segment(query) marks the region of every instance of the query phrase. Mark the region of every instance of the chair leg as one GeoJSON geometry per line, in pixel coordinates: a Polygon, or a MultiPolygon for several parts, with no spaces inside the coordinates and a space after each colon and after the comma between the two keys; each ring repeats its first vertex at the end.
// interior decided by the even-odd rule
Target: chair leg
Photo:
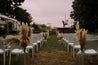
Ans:
{"type": "Polygon", "coordinates": [[[41,44],[41,48],[42,46],[42,40],[40,44],[41,44]]]}
{"type": "Polygon", "coordinates": [[[8,50],[7,52],[7,57],[8,55],[8,50]]]}
{"type": "Polygon", "coordinates": [[[5,65],[5,53],[3,54],[4,58],[4,63],[3,64],[5,65]]]}
{"type": "Polygon", "coordinates": [[[33,50],[34,46],[32,49],[32,57],[34,57],[34,48],[33,50]]]}
{"type": "Polygon", "coordinates": [[[73,49],[73,58],[74,56],[74,47],[73,49]]]}
{"type": "Polygon", "coordinates": [[[9,61],[9,65],[11,65],[11,54],[10,52],[9,61]]]}
{"type": "Polygon", "coordinates": [[[73,46],[71,46],[71,54],[72,56],[72,52],[73,46]]]}
{"type": "Polygon", "coordinates": [[[33,50],[34,55],[36,51],[36,45],[33,46],[34,49],[33,50]]]}
{"type": "Polygon", "coordinates": [[[69,44],[68,46],[68,53],[69,51],[69,44]]]}
{"type": "Polygon", "coordinates": [[[16,61],[19,59],[17,58],[19,54],[17,55],[16,56],[16,61]]]}
{"type": "Polygon", "coordinates": [[[41,47],[41,40],[40,42],[40,49],[41,47]]]}
{"type": "Polygon", "coordinates": [[[67,50],[69,53],[69,45],[67,43],[67,50]]]}
{"type": "Polygon", "coordinates": [[[65,41],[65,49],[67,45],[65,41]]]}
{"type": "Polygon", "coordinates": [[[29,49],[30,51],[29,47],[26,51],[29,53],[29,49]]]}
{"type": "Polygon", "coordinates": [[[36,45],[37,47],[37,53],[38,51],[38,44],[36,45]]]}
{"type": "Polygon", "coordinates": [[[42,42],[42,47],[44,47],[44,39],[42,42]]]}

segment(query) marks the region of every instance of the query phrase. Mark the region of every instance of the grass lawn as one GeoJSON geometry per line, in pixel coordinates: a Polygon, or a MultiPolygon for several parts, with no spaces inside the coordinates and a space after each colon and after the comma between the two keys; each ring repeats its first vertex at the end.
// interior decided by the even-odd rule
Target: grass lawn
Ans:
{"type": "Polygon", "coordinates": [[[53,36],[50,36],[46,44],[43,48],[41,48],[39,52],[35,54],[35,58],[30,58],[30,65],[75,65],[76,63],[75,64],[76,60],[76,59],[71,57],[70,53],[66,52],[65,49],[64,45],[60,44],[56,36],[55,35],[51,35],[53,36]]]}

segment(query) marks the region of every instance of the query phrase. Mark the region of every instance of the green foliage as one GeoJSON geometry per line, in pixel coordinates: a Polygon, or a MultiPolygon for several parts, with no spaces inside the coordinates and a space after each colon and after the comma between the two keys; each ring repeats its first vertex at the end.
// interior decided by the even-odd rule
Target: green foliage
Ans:
{"type": "Polygon", "coordinates": [[[34,28],[33,32],[35,33],[39,33],[43,31],[46,31],[47,27],[45,24],[40,25],[35,23],[34,22],[31,26],[34,28]]]}
{"type": "Polygon", "coordinates": [[[73,6],[73,11],[71,11],[71,16],[70,14],[71,18],[72,18],[76,21],[79,21],[80,23],[80,27],[87,29],[90,31],[96,31],[94,30],[98,29],[98,0],[74,0],[73,3],[72,8],[73,6]]]}
{"type": "Polygon", "coordinates": [[[41,31],[43,31],[43,32],[47,30],[47,26],[44,24],[40,25],[41,27],[41,31]]]}
{"type": "Polygon", "coordinates": [[[12,13],[10,12],[14,12],[12,11],[13,9],[13,7],[11,7],[12,2],[7,0],[0,0],[0,13],[8,15],[12,13]]]}
{"type": "Polygon", "coordinates": [[[24,0],[0,0],[0,13],[13,17],[13,13],[15,8],[19,7],[21,4],[22,2],[23,4],[24,0]]]}
{"type": "Polygon", "coordinates": [[[16,8],[15,11],[15,15],[17,20],[21,21],[22,24],[22,22],[26,23],[26,21],[29,25],[32,21],[32,18],[30,14],[25,10],[21,8],[16,8]],[[18,14],[17,15],[17,13],[18,13],[18,14]]]}
{"type": "Polygon", "coordinates": [[[38,24],[34,23],[32,25],[33,29],[34,28],[33,32],[36,33],[40,33],[41,32],[41,28],[38,24]]]}
{"type": "Polygon", "coordinates": [[[46,28],[47,26],[44,24],[40,25],[42,28],[46,28]]]}
{"type": "Polygon", "coordinates": [[[26,0],[0,0],[0,13],[1,13],[8,16],[16,19],[22,22],[26,23],[26,21],[29,25],[31,21],[32,23],[32,18],[30,14],[25,10],[21,8],[20,9],[21,4],[26,0]]]}

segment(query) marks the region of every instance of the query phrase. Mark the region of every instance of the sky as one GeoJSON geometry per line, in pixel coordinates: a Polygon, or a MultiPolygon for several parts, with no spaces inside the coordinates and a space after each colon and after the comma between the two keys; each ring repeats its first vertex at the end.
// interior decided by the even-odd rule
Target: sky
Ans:
{"type": "MultiPolygon", "coordinates": [[[[25,0],[24,3],[23,2],[21,7],[27,10],[27,12],[29,12],[33,18],[34,21],[32,23],[34,22],[38,24],[43,24],[50,25],[54,27],[63,27],[62,20],[65,20],[65,16],[66,14],[66,19],[70,19],[70,13],[72,9],[71,5],[72,7],[72,1],[74,0],[25,0]]],[[[68,20],[70,21],[69,24],[73,21],[72,20],[68,20]]]]}

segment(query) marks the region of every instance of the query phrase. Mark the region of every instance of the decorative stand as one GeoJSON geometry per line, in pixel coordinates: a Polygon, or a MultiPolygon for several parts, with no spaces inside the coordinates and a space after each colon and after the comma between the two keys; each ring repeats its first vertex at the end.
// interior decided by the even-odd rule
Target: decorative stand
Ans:
{"type": "Polygon", "coordinates": [[[76,58],[77,61],[76,62],[77,64],[75,65],[98,65],[98,60],[97,56],[98,58],[97,52],[93,49],[88,49],[84,51],[79,51],[77,55],[77,60],[76,58]]]}
{"type": "Polygon", "coordinates": [[[85,65],[85,60],[86,62],[85,57],[86,56],[83,50],[82,52],[81,50],[77,53],[76,60],[76,65],[85,65]]]}
{"type": "Polygon", "coordinates": [[[30,65],[29,62],[29,54],[28,53],[25,53],[21,54],[19,61],[20,59],[19,64],[20,65],[30,65]]]}

